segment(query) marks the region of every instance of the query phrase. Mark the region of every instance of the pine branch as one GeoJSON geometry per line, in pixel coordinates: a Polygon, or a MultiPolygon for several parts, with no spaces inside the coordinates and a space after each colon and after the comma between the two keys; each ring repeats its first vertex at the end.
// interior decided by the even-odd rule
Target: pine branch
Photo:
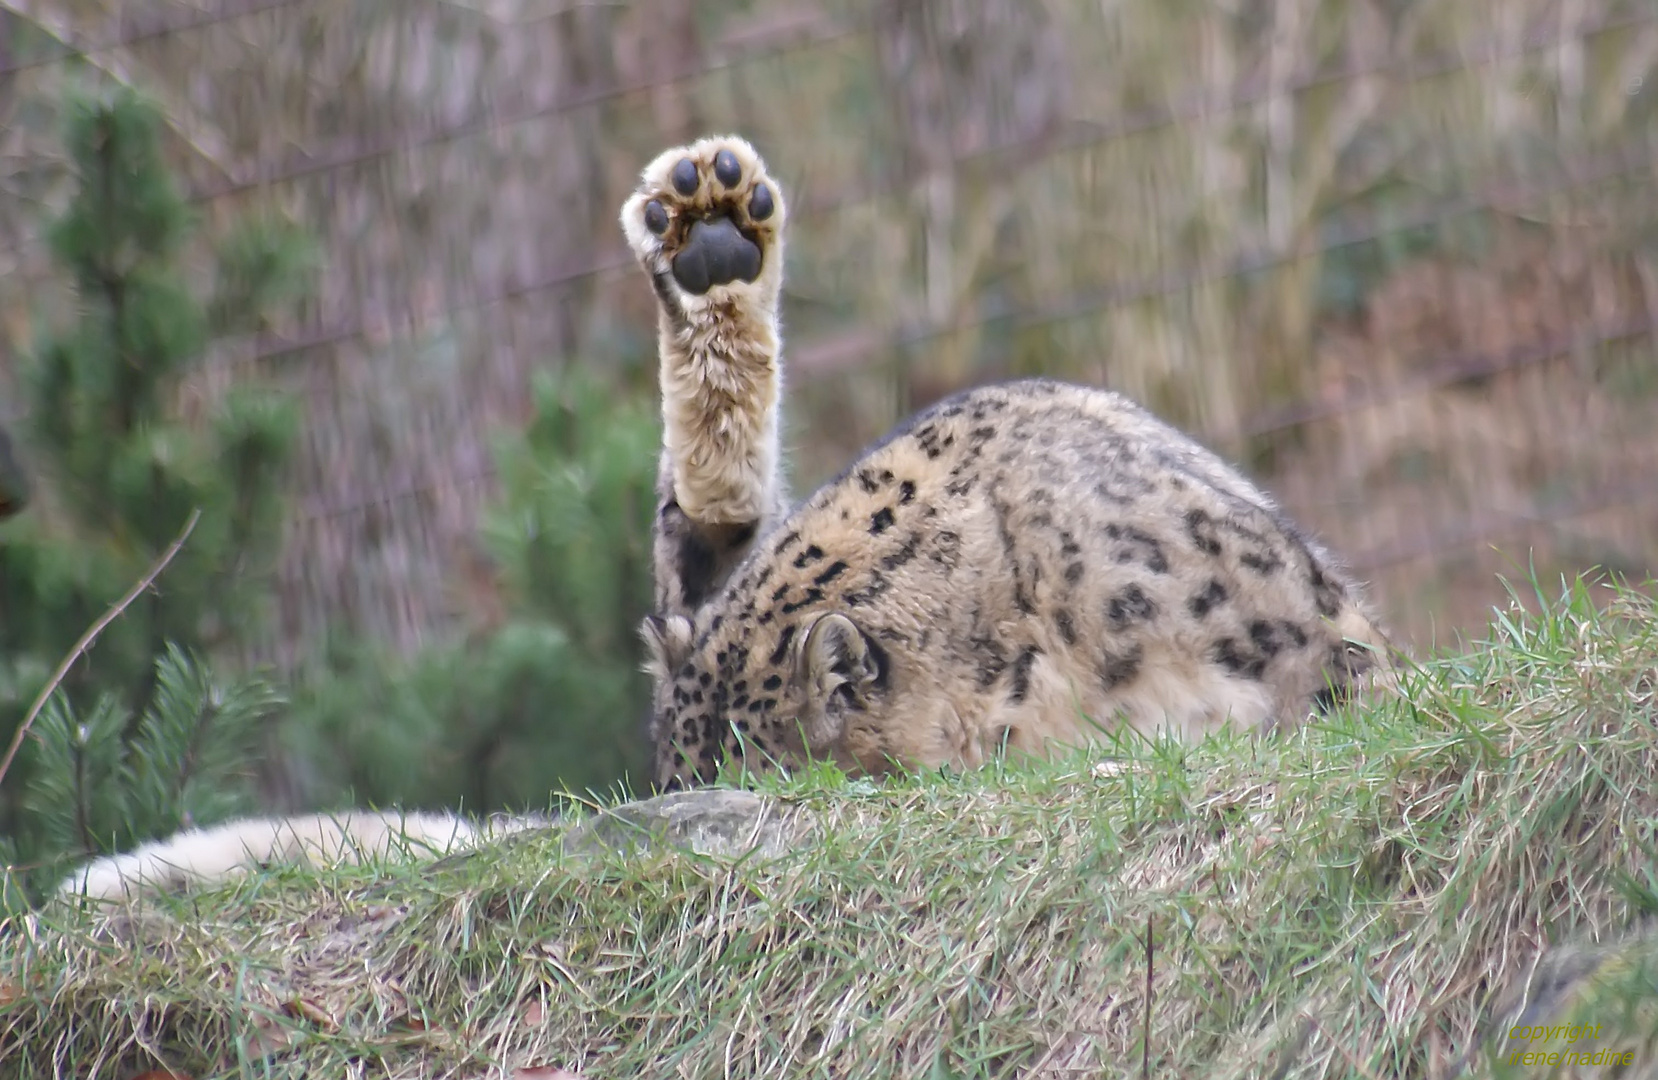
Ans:
{"type": "Polygon", "coordinates": [[[219,711],[208,701],[204,701],[190,729],[188,741],[179,772],[174,783],[176,803],[181,809],[186,824],[192,824],[186,802],[186,791],[199,766],[202,747],[209,735],[209,728],[219,717],[219,711]]]}
{"type": "Polygon", "coordinates": [[[83,634],[63,660],[37,696],[15,734],[0,764],[0,784],[2,784],[32,724],[73,665],[92,645],[101,634],[141,594],[150,589],[160,574],[179,552],[199,521],[200,509],[192,511],[180,534],[137,583],[83,634]]]}
{"type": "MultiPolygon", "coordinates": [[[[95,841],[91,829],[91,809],[89,804],[85,746],[72,742],[74,748],[72,781],[73,801],[73,823],[74,831],[85,851],[95,851],[95,841]]],[[[32,719],[32,715],[25,720],[24,729],[32,719]]],[[[0,767],[0,779],[4,774],[4,769],[0,767]]]]}

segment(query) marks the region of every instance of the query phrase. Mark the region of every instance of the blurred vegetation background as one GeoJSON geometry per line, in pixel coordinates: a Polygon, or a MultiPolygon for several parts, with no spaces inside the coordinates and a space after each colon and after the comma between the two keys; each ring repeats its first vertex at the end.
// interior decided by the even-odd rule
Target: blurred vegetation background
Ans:
{"type": "MultiPolygon", "coordinates": [[[[206,242],[243,221],[285,221],[314,240],[313,278],[164,377],[167,422],[206,431],[239,389],[264,387],[292,407],[271,559],[215,564],[261,606],[206,611],[178,633],[228,681],[258,674],[281,692],[244,770],[257,802],[276,809],[394,801],[484,808],[544,803],[549,787],[605,789],[639,765],[644,686],[633,629],[648,603],[648,527],[655,440],[652,297],[624,250],[614,215],[642,165],[662,147],[720,130],[749,136],[792,197],[786,308],[794,485],[803,494],[904,414],[964,384],[1037,371],[1112,386],[1137,397],[1244,465],[1346,558],[1417,650],[1446,645],[1505,597],[1495,575],[1602,570],[1645,580],[1658,564],[1658,17],[1648,0],[644,0],[595,5],[541,0],[0,0],[0,424],[11,430],[33,501],[0,529],[0,558],[26,534],[87,537],[29,391],[50,340],[91,315],[49,241],[77,186],[68,124],[79,95],[131,88],[157,110],[159,150],[201,229],[177,254],[197,298],[244,305],[206,242]]],[[[28,664],[51,667],[85,627],[66,616],[30,640],[28,664]]],[[[37,618],[9,598],[0,625],[37,618]]]]}

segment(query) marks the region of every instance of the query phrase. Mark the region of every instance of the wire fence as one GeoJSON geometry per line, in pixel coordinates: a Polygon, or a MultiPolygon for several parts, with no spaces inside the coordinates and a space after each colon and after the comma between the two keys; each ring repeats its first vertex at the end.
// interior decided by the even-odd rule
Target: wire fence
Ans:
{"type": "MultiPolygon", "coordinates": [[[[513,6],[514,19],[421,3],[365,23],[357,63],[397,40],[438,70],[437,33],[492,42],[491,65],[432,75],[422,93],[446,105],[410,107],[406,55],[383,62],[397,108],[368,108],[337,134],[300,132],[219,160],[192,183],[200,209],[271,199],[316,224],[333,256],[326,296],[298,321],[218,351],[220,381],[263,369],[307,394],[313,423],[283,581],[282,662],[295,662],[319,627],[343,623],[413,648],[452,620],[440,586],[494,490],[487,433],[521,419],[530,369],[564,360],[639,367],[649,358],[650,309],[612,220],[635,170],[657,149],[714,127],[751,135],[792,195],[788,351],[802,462],[838,462],[904,412],[965,381],[1034,368],[1122,386],[1240,459],[1375,582],[1385,610],[1420,643],[1432,628],[1477,626],[1505,557],[1563,573],[1598,565],[1645,577],[1658,563],[1658,388],[1658,138],[1658,17],[1644,4],[1517,4],[1502,19],[1417,10],[1418,30],[1391,29],[1392,48],[1364,44],[1351,25],[1320,29],[1324,7],[1283,0],[1220,45],[1169,25],[1134,31],[1056,3],[1012,32],[989,2],[953,30],[886,6],[792,6],[762,25],[739,11],[693,16],[693,5],[665,0],[626,9],[513,6]],[[994,35],[1048,35],[1069,51],[1058,71],[1005,60],[994,35]],[[1046,78],[1058,103],[1024,125],[1003,120],[999,102],[1046,78]],[[1124,39],[1157,30],[1173,55],[1134,57],[1124,39]],[[949,32],[980,47],[956,69],[949,63],[949,32]],[[1469,249],[1444,240],[1472,221],[1484,238],[1469,249]],[[1274,43],[1299,33],[1312,46],[1283,59],[1274,43]],[[1385,200],[1357,179],[1369,170],[1390,178],[1385,200]],[[1305,198],[1288,230],[1269,211],[1305,198]],[[1320,291],[1353,280],[1346,303],[1326,303],[1320,291]],[[1321,141],[1340,142],[1319,188],[1321,141]],[[1539,94],[1556,116],[1525,125],[1539,94]],[[1132,71],[1095,77],[1101,55],[1132,71]],[[365,427],[381,433],[381,450],[363,450],[365,427]]],[[[161,59],[225,48],[226,33],[276,63],[303,18],[328,20],[320,0],[243,0],[204,10],[169,4],[82,29],[26,3],[0,6],[54,37],[57,46],[21,60],[0,48],[0,87],[108,56],[157,79],[161,59]]],[[[39,269],[38,239],[24,231],[0,262],[39,269]]],[[[1157,24],[1150,1],[1120,17],[1157,24]]]]}

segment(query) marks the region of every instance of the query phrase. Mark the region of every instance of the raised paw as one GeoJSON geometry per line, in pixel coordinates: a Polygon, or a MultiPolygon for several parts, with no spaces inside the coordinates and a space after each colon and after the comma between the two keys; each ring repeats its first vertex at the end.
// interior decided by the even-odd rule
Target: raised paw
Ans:
{"type": "Polygon", "coordinates": [[[663,152],[644,169],[640,186],[623,206],[621,221],[628,243],[660,291],[671,288],[688,297],[701,297],[723,288],[758,287],[772,303],[780,286],[781,240],[785,212],[782,196],[753,147],[738,136],[719,136],[663,152]]]}
{"type": "Polygon", "coordinates": [[[665,151],[645,168],[640,186],[622,207],[621,222],[628,241],[651,280],[657,298],[664,451],[659,476],[660,506],[684,515],[686,526],[655,547],[655,572],[660,595],[687,598],[712,590],[747,544],[784,511],[787,502],[780,471],[779,414],[781,371],[778,307],[782,281],[783,197],[753,148],[741,138],[724,135],[665,151]]]}

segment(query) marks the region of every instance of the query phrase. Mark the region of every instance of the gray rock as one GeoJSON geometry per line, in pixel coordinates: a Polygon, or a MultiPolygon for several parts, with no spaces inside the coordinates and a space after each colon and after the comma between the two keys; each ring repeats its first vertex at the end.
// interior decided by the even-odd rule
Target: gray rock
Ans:
{"type": "Polygon", "coordinates": [[[791,849],[797,839],[799,823],[795,811],[750,792],[733,790],[697,790],[669,794],[606,809],[570,829],[562,839],[565,854],[595,854],[603,852],[637,852],[669,846],[703,854],[733,859],[753,854],[770,859],[791,849]]]}

